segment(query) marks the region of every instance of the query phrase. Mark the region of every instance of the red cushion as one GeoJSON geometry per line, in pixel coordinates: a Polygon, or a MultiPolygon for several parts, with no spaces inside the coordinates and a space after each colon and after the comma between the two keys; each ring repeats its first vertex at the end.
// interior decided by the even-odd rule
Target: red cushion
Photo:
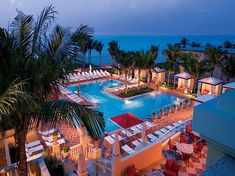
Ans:
{"type": "Polygon", "coordinates": [[[175,162],[174,162],[172,166],[172,170],[176,172],[177,174],[178,172],[181,167],[180,165],[175,162]]]}
{"type": "Polygon", "coordinates": [[[164,171],[164,175],[167,176],[177,176],[178,174],[171,170],[167,169],[164,171]]]}
{"type": "Polygon", "coordinates": [[[137,175],[135,165],[132,165],[127,168],[127,172],[128,176],[138,176],[138,173],[137,175]]]}
{"type": "Polygon", "coordinates": [[[168,169],[172,169],[172,165],[173,165],[175,161],[173,160],[167,160],[166,165],[167,170],[168,169]]]}

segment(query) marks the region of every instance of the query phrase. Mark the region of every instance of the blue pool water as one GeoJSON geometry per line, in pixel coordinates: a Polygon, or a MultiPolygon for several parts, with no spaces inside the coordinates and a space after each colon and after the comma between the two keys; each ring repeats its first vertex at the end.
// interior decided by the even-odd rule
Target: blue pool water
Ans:
{"type": "MultiPolygon", "coordinates": [[[[155,94],[147,94],[131,98],[126,101],[121,100],[121,99],[109,94],[102,91],[105,87],[115,87],[123,84],[115,80],[107,80],[86,84],[80,85],[79,87],[82,93],[88,95],[92,100],[100,105],[96,110],[100,111],[104,113],[104,117],[106,124],[106,131],[110,132],[118,129],[119,127],[110,120],[108,119],[114,116],[125,113],[130,112],[144,120],[146,120],[147,116],[152,114],[154,112],[159,112],[159,109],[171,104],[177,99],[176,97],[165,93],[159,95],[155,94]]],[[[78,85],[68,87],[70,90],[75,91],[78,89],[78,85]]]]}

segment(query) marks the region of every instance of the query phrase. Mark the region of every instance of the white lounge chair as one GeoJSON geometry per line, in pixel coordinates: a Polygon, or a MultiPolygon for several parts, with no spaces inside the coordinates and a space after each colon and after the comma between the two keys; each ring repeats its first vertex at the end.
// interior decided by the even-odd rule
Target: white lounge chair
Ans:
{"type": "Polygon", "coordinates": [[[51,129],[46,131],[40,131],[39,129],[39,132],[40,134],[45,136],[53,134],[55,131],[55,129],[51,129]]]}
{"type": "Polygon", "coordinates": [[[112,145],[113,143],[114,145],[114,139],[110,136],[106,136],[104,139],[112,145]]]}
{"type": "Polygon", "coordinates": [[[38,140],[36,141],[35,141],[25,144],[25,147],[30,148],[34,147],[41,144],[42,143],[38,140]]]}
{"type": "Polygon", "coordinates": [[[135,153],[135,150],[134,150],[130,147],[127,145],[125,145],[121,147],[124,151],[131,155],[131,154],[135,153]]]}

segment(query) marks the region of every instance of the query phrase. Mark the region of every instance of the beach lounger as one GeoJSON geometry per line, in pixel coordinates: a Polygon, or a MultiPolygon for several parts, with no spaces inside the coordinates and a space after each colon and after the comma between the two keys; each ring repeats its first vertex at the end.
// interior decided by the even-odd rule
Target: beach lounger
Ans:
{"type": "Polygon", "coordinates": [[[43,132],[39,130],[39,132],[40,134],[45,136],[53,134],[55,131],[55,129],[50,129],[52,130],[43,131],[43,132]]]}
{"type": "Polygon", "coordinates": [[[158,138],[152,134],[148,134],[147,137],[150,138],[150,141],[153,142],[157,140],[158,138]]]}
{"type": "Polygon", "coordinates": [[[134,144],[136,146],[140,144],[140,141],[136,140],[131,143],[134,144]]]}
{"type": "MultiPolygon", "coordinates": [[[[123,139],[125,138],[122,138],[119,134],[118,137],[119,141],[123,139]]],[[[115,134],[110,135],[115,139],[115,134]]]]}
{"type": "Polygon", "coordinates": [[[26,152],[31,156],[33,155],[33,153],[42,151],[44,149],[43,145],[39,145],[31,148],[26,148],[26,152]]]}
{"type": "Polygon", "coordinates": [[[159,130],[163,133],[166,133],[168,131],[164,128],[162,128],[159,130]]]}
{"type": "Polygon", "coordinates": [[[121,147],[124,151],[131,155],[131,154],[135,153],[135,150],[134,150],[130,147],[127,145],[125,145],[121,147]]]}
{"type": "Polygon", "coordinates": [[[159,130],[155,131],[154,133],[160,137],[164,134],[165,133],[163,133],[159,130]]]}
{"type": "Polygon", "coordinates": [[[166,128],[169,130],[172,130],[174,127],[170,125],[169,124],[166,128]]]}
{"type": "Polygon", "coordinates": [[[25,144],[25,147],[30,148],[34,147],[41,144],[42,143],[38,140],[36,141],[35,141],[25,144]]]}
{"type": "Polygon", "coordinates": [[[134,131],[132,132],[136,133],[134,134],[141,133],[140,129],[139,129],[136,127],[132,127],[130,129],[134,131]]]}
{"type": "MultiPolygon", "coordinates": [[[[56,143],[60,144],[60,145],[65,143],[65,140],[63,138],[56,141],[58,142],[56,143]]],[[[46,140],[45,144],[46,142],[46,145],[51,147],[53,144],[53,142],[47,142],[46,140]]]]}
{"type": "Polygon", "coordinates": [[[113,143],[114,145],[114,139],[110,136],[106,136],[104,139],[112,145],[113,143]]]}

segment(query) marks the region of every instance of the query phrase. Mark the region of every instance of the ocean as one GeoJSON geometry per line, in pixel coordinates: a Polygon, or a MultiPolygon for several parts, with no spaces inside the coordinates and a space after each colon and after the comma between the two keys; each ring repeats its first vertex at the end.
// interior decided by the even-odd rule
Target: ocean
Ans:
{"type": "MultiPolygon", "coordinates": [[[[189,41],[190,44],[193,40],[199,42],[203,45],[207,44],[205,43],[210,43],[214,45],[223,45],[223,41],[229,40],[235,43],[235,35],[200,35],[202,36],[196,35],[185,36],[181,35],[174,35],[170,36],[162,35],[157,35],[153,36],[147,35],[137,35],[139,36],[133,35],[122,35],[124,36],[118,35],[111,35],[107,36],[101,35],[103,36],[94,36],[94,39],[97,40],[101,41],[104,43],[104,47],[102,53],[101,65],[107,65],[112,64],[112,61],[110,56],[108,52],[108,43],[113,40],[115,40],[119,42],[120,48],[121,50],[132,51],[145,50],[149,48],[151,44],[158,45],[159,45],[160,49],[160,50],[156,63],[160,63],[165,61],[167,59],[163,56],[162,52],[167,46],[167,44],[173,44],[180,41],[182,37],[186,37],[189,41]]],[[[92,63],[96,65],[100,65],[99,57],[98,53],[94,50],[92,52],[92,63]]]]}

